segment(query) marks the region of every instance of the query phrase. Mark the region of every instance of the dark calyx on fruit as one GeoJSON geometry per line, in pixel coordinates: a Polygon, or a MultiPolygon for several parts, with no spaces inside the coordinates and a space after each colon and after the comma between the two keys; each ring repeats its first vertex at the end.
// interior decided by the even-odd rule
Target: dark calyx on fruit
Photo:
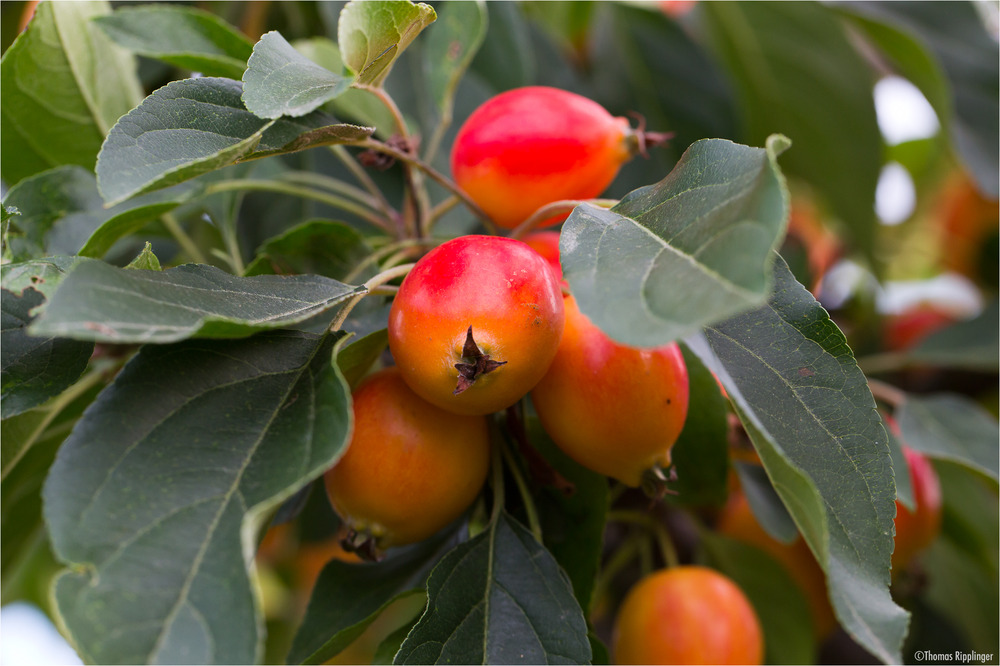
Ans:
{"type": "Polygon", "coordinates": [[[456,363],[455,368],[460,372],[454,395],[460,394],[472,386],[479,377],[490,372],[507,363],[506,361],[499,362],[490,359],[489,355],[483,353],[474,340],[472,326],[470,325],[467,331],[467,335],[463,348],[463,359],[471,362],[456,363]]]}

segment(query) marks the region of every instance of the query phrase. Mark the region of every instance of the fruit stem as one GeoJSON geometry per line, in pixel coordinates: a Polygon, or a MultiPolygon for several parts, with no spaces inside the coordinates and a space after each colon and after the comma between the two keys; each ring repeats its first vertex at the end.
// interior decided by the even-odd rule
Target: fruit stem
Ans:
{"type": "MultiPolygon", "coordinates": [[[[373,252],[357,264],[354,268],[342,281],[349,284],[363,273],[365,268],[374,263],[378,262],[384,258],[397,253],[409,252],[418,247],[425,246],[433,246],[441,242],[437,240],[405,239],[403,240],[389,243],[373,252]]],[[[393,266],[394,262],[388,262],[387,269],[393,266]]]]}
{"type": "Polygon", "coordinates": [[[340,330],[353,308],[366,296],[370,294],[375,288],[383,285],[392,280],[405,275],[412,269],[415,264],[409,263],[388,269],[372,277],[362,285],[366,289],[356,294],[345,304],[329,327],[329,331],[334,332],[340,330]]]}
{"type": "Polygon", "coordinates": [[[351,173],[355,178],[372,196],[387,219],[394,220],[398,218],[398,214],[378,186],[356,159],[343,145],[335,145],[330,147],[333,153],[351,173]]]}
{"type": "Polygon", "coordinates": [[[605,199],[590,199],[586,200],[560,200],[544,205],[537,210],[510,233],[510,237],[514,239],[520,239],[544,221],[559,214],[570,212],[578,206],[585,203],[604,208],[609,208],[617,204],[619,200],[605,199]]]}
{"type": "Polygon", "coordinates": [[[889,384],[879,380],[869,379],[869,387],[873,395],[873,397],[887,403],[894,408],[898,408],[905,402],[907,397],[905,392],[889,384]]]}
{"type": "Polygon", "coordinates": [[[209,262],[199,247],[187,233],[179,223],[174,215],[170,213],[164,213],[161,217],[162,222],[168,231],[195,263],[204,264],[209,262]]]}
{"type": "Polygon", "coordinates": [[[404,163],[413,165],[425,173],[434,181],[460,198],[465,205],[481,220],[491,235],[497,235],[497,230],[490,217],[451,180],[426,163],[415,156],[397,149],[379,140],[369,138],[351,145],[373,150],[394,158],[404,163]]]}
{"type": "Polygon", "coordinates": [[[664,561],[667,567],[676,567],[679,563],[679,557],[675,546],[665,526],[652,515],[633,510],[613,510],[608,512],[607,517],[608,522],[621,522],[635,524],[643,527],[650,532],[655,538],[664,561]]]}
{"type": "Polygon", "coordinates": [[[530,529],[533,535],[539,543],[542,543],[543,536],[536,506],[524,478],[520,468],[516,460],[508,447],[503,444],[501,451],[504,459],[518,488],[519,493],[523,501],[530,529]]]}
{"type": "Polygon", "coordinates": [[[505,500],[502,455],[501,449],[502,443],[495,427],[492,428],[491,465],[492,475],[491,480],[491,484],[493,491],[493,504],[490,519],[490,524],[496,524],[500,516],[505,500]]]}

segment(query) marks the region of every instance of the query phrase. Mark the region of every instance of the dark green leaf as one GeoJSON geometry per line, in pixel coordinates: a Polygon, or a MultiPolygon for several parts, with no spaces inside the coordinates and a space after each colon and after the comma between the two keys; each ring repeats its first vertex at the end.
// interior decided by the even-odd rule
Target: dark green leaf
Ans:
{"type": "Polygon", "coordinates": [[[27,335],[25,329],[34,318],[30,311],[45,301],[44,295],[33,289],[26,289],[20,297],[5,289],[0,289],[0,356],[2,360],[0,374],[0,411],[3,419],[20,414],[58,395],[78,380],[85,370],[93,351],[94,343],[50,337],[34,337],[27,335]]]}
{"type": "Polygon", "coordinates": [[[343,280],[353,268],[371,252],[357,231],[343,223],[326,220],[310,220],[293,227],[277,237],[269,240],[259,248],[257,257],[245,270],[245,276],[269,274],[289,275],[310,273],[343,280]]]}
{"type": "Polygon", "coordinates": [[[379,643],[371,662],[374,665],[391,665],[402,643],[419,618],[417,617],[410,622],[405,624],[394,631],[379,643]]]}
{"type": "Polygon", "coordinates": [[[356,386],[383,353],[388,345],[388,334],[387,329],[383,328],[354,340],[349,338],[349,342],[338,355],[338,365],[347,382],[352,388],[356,386]]]}
{"type": "Polygon", "coordinates": [[[950,136],[969,173],[983,192],[994,198],[998,197],[998,181],[1000,177],[1000,157],[995,149],[1000,141],[1000,56],[996,39],[990,34],[974,4],[970,2],[867,2],[848,4],[847,9],[887,24],[916,37],[933,55],[946,75],[949,84],[951,113],[947,113],[941,98],[940,84],[927,74],[933,70],[925,66],[921,76],[914,76],[910,67],[901,71],[920,87],[948,127],[950,136]]]}
{"type": "Polygon", "coordinates": [[[893,467],[898,501],[911,511],[915,511],[915,500],[913,494],[912,482],[909,472],[909,467],[900,441],[891,428],[887,427],[888,441],[893,467]]]}
{"type": "Polygon", "coordinates": [[[239,31],[215,15],[192,7],[161,4],[120,8],[110,15],[96,19],[97,25],[118,44],[138,54],[163,61],[208,76],[221,76],[238,79],[242,76],[253,48],[252,43],[239,31]]]}
{"type": "Polygon", "coordinates": [[[527,530],[503,513],[486,530],[448,553],[434,569],[428,581],[428,608],[402,645],[394,663],[536,664],[547,663],[589,663],[591,651],[585,619],[566,576],[552,557],[527,530]]]}
{"type": "Polygon", "coordinates": [[[448,2],[441,5],[437,20],[428,30],[424,50],[424,67],[430,89],[429,93],[445,125],[451,122],[454,96],[458,84],[483,41],[488,27],[488,15],[485,3],[480,0],[470,2],[448,2]]]}
{"type": "Polygon", "coordinates": [[[735,466],[740,482],[740,486],[757,521],[765,532],[779,542],[790,543],[800,536],[794,521],[782,502],[781,496],[776,491],[763,467],[755,464],[737,461],[735,466]]]}
{"type": "Polygon", "coordinates": [[[424,3],[414,3],[407,0],[352,0],[342,10],[339,17],[337,41],[345,65],[356,74],[359,83],[380,86],[388,75],[394,61],[417,36],[425,28],[436,19],[435,9],[424,3]]]}
{"type": "Polygon", "coordinates": [[[544,544],[571,581],[575,597],[582,608],[589,609],[603,550],[604,534],[609,501],[607,478],[581,466],[564,453],[552,442],[536,417],[527,419],[526,427],[530,442],[565,480],[572,484],[572,494],[568,495],[552,484],[545,485],[535,499],[542,530],[544,544]]]}
{"type": "Polygon", "coordinates": [[[386,607],[396,599],[414,594],[422,594],[429,574],[438,561],[464,539],[467,529],[463,523],[426,541],[391,552],[382,562],[355,564],[332,560],[324,567],[313,590],[304,620],[294,640],[288,659],[289,663],[321,663],[340,652],[364,631],[386,607]]]}
{"type": "Polygon", "coordinates": [[[286,327],[328,310],[355,294],[363,293],[363,287],[353,287],[319,276],[262,276],[239,278],[211,266],[189,264],[159,272],[126,270],[95,261],[81,265],[64,279],[41,316],[32,326],[30,333],[106,342],[171,342],[191,337],[244,337],[262,330],[286,327]]]}
{"type": "Polygon", "coordinates": [[[997,324],[1000,319],[1000,303],[993,301],[975,318],[957,323],[932,333],[922,340],[912,349],[907,352],[908,359],[917,363],[995,372],[1000,368],[1000,337],[997,324]]]}
{"type": "Polygon", "coordinates": [[[668,486],[672,492],[665,497],[667,502],[681,506],[719,506],[724,502],[728,492],[727,485],[729,467],[727,403],[714,376],[688,348],[682,344],[681,348],[688,374],[689,386],[689,407],[682,432],[671,450],[671,462],[678,478],[668,486]]]}
{"type": "Polygon", "coordinates": [[[106,209],[93,173],[77,166],[63,166],[28,177],[11,189],[5,201],[17,205],[22,212],[17,224],[25,235],[13,244],[15,261],[50,254],[76,254],[100,258],[121,238],[139,229],[149,221],[195,197],[201,191],[197,187],[185,185],[142,196],[106,209]]]}
{"type": "Polygon", "coordinates": [[[763,551],[753,546],[707,531],[702,533],[701,543],[708,557],[710,565],[732,579],[746,595],[757,613],[764,634],[765,664],[803,664],[816,663],[817,647],[813,638],[812,613],[803,592],[780,563],[763,551]]]}
{"type": "Polygon", "coordinates": [[[564,274],[584,314],[616,341],[639,347],[655,347],[697,332],[703,326],[756,306],[767,299],[772,252],[783,236],[788,211],[788,195],[776,159],[789,143],[781,136],[769,137],[767,149],[752,148],[722,140],[703,140],[691,145],[673,171],[659,183],[632,192],[610,211],[585,204],[577,207],[564,224],[559,244],[564,274]]]}
{"type": "Polygon", "coordinates": [[[702,18],[738,92],[746,126],[747,142],[758,144],[774,131],[787,135],[796,147],[783,163],[787,174],[803,177],[824,194],[837,217],[844,223],[858,249],[873,258],[875,233],[874,196],[881,165],[882,142],[876,118],[872,90],[874,82],[873,71],[851,42],[836,12],[823,4],[811,2],[705,2],[702,18]]]}
{"type": "Polygon", "coordinates": [[[1,156],[3,178],[9,187],[36,173],[61,165],[75,164],[92,170],[102,141],[116,120],[139,102],[142,92],[135,74],[135,62],[131,55],[114,44],[90,20],[110,12],[109,4],[102,2],[40,3],[29,26],[7,50],[0,61],[0,95],[3,99],[0,127],[3,137],[1,156]]]}
{"type": "Polygon", "coordinates": [[[900,650],[907,623],[907,614],[892,601],[888,589],[896,495],[887,440],[871,393],[841,332],[807,290],[795,280],[780,257],[775,264],[775,285],[769,301],[764,307],[707,328],[704,338],[692,340],[693,348],[719,377],[756,448],[774,486],[827,575],[831,599],[841,624],[864,648],[887,663],[901,662],[900,650]]]}
{"type": "Polygon", "coordinates": [[[172,82],[156,91],[120,120],[112,129],[101,150],[97,166],[98,185],[105,201],[112,205],[141,193],[170,186],[231,164],[238,160],[300,150],[313,146],[359,140],[371,134],[372,129],[340,124],[334,118],[318,111],[300,118],[266,121],[247,111],[241,100],[242,83],[228,79],[206,77],[172,82]]]}
{"type": "Polygon", "coordinates": [[[901,439],[907,446],[933,457],[954,461],[989,475],[995,480],[999,479],[997,445],[1000,435],[996,419],[977,403],[957,394],[933,394],[929,395],[909,395],[898,410],[897,417],[901,431],[901,439]]]}
{"type": "Polygon", "coordinates": [[[48,300],[66,275],[78,265],[93,260],[72,256],[56,256],[24,262],[0,265],[0,281],[4,289],[19,295],[26,289],[30,288],[42,293],[48,300]]]}
{"type": "Polygon", "coordinates": [[[159,260],[153,252],[151,243],[147,241],[142,252],[124,268],[130,269],[143,270],[151,270],[158,271],[162,270],[159,260]]]}
{"type": "Polygon", "coordinates": [[[671,165],[691,143],[706,137],[735,139],[739,135],[734,95],[715,59],[679,24],[654,7],[635,6],[623,3],[608,3],[606,18],[599,15],[594,47],[602,65],[594,70],[595,97],[614,113],[640,112],[651,130],[675,132],[675,136],[668,145],[650,150],[652,160],[635,159],[624,167],[619,178],[644,177],[637,185],[649,183],[660,178],[663,171],[652,175],[653,168],[662,168],[663,157],[669,156],[671,165]]]}
{"type": "Polygon", "coordinates": [[[262,118],[277,118],[283,116],[297,117],[306,115],[347,90],[354,79],[336,74],[313,62],[298,52],[276,31],[271,31],[262,36],[254,48],[243,76],[244,89],[242,99],[248,110],[262,118]]]}
{"type": "Polygon", "coordinates": [[[925,595],[928,604],[937,609],[960,629],[975,650],[985,649],[978,646],[991,646],[995,648],[999,644],[997,628],[1000,624],[1000,609],[996,592],[997,570],[985,567],[949,540],[938,540],[923,555],[923,563],[933,575],[928,576],[929,583],[925,595]]]}
{"type": "Polygon", "coordinates": [[[473,60],[472,71],[485,80],[496,92],[536,83],[536,61],[531,42],[529,24],[519,3],[493,2],[487,4],[489,15],[489,27],[484,42],[473,60]]]}
{"type": "Polygon", "coordinates": [[[1000,563],[1000,554],[996,545],[1000,542],[1000,504],[998,500],[998,487],[995,481],[963,465],[946,461],[936,460],[933,466],[939,480],[943,502],[942,513],[942,532],[939,538],[950,542],[963,552],[968,554],[980,567],[996,572],[1000,563]]]}
{"type": "Polygon", "coordinates": [[[239,82],[223,78],[199,78],[175,81],[156,91],[115,124],[101,149],[96,169],[100,190],[106,202],[112,205],[138,194],[172,185],[230,164],[251,152],[257,145],[270,123],[257,117],[245,109],[240,99],[242,87],[239,82]]]}
{"type": "Polygon", "coordinates": [[[84,660],[93,663],[256,663],[261,655],[260,616],[248,573],[259,527],[268,512],[334,463],[345,449],[351,425],[348,389],[331,361],[332,339],[285,331],[265,333],[245,340],[187,341],[173,345],[144,347],[89,409],[60,450],[44,487],[45,515],[57,556],[72,567],[58,578],[54,592],[65,626],[84,660]]]}
{"type": "Polygon", "coordinates": [[[0,449],[2,453],[2,482],[0,486],[0,539],[4,543],[0,560],[0,575],[4,576],[4,604],[12,570],[29,556],[37,540],[47,542],[42,516],[42,488],[44,480],[62,442],[67,436],[73,423],[93,400],[101,386],[99,381],[81,381],[56,401],[2,421],[0,425],[0,449]]]}

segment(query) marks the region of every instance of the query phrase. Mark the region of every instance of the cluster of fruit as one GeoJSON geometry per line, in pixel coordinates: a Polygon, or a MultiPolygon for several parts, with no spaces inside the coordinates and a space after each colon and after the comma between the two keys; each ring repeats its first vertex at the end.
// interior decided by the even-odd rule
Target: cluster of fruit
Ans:
{"type": "MultiPolygon", "coordinates": [[[[351,541],[378,549],[421,541],[458,519],[476,499],[485,484],[491,461],[490,414],[505,410],[529,395],[545,431],[566,454],[587,468],[635,488],[670,465],[670,452],[685,423],[689,397],[687,369],[677,343],[653,349],[632,348],[610,339],[581,312],[561,274],[558,231],[536,231],[521,239],[471,234],[441,244],[421,258],[403,280],[390,309],[388,335],[394,365],[371,374],[353,391],[354,431],[348,451],[324,478],[331,503],[351,531],[351,541]]],[[[645,148],[646,136],[589,99],[560,90],[535,86],[502,93],[475,111],[458,132],[451,157],[455,182],[502,228],[513,229],[529,220],[549,226],[562,218],[537,212],[558,201],[591,199],[601,194],[626,160],[645,148]]],[[[617,663],[759,663],[763,658],[763,634],[751,603],[730,579],[704,567],[680,566],[654,573],[636,585],[621,606],[612,649],[617,663]],[[713,632],[710,637],[681,630],[697,626],[713,632]]],[[[834,627],[822,572],[802,540],[790,547],[768,540],[737,491],[719,523],[719,530],[763,548],[787,566],[813,603],[820,632],[834,627]]]]}

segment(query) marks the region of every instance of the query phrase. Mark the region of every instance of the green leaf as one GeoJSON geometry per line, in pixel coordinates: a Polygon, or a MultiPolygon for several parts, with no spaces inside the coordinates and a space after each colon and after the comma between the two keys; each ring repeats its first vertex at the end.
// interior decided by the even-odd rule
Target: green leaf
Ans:
{"type": "Polygon", "coordinates": [[[729,71],[739,98],[738,106],[744,113],[747,141],[756,144],[775,131],[787,135],[796,147],[782,163],[787,174],[807,179],[824,196],[849,233],[856,247],[873,260],[876,223],[874,212],[875,190],[882,162],[882,142],[876,118],[872,89],[874,82],[873,70],[852,44],[836,11],[822,4],[813,2],[713,2],[703,5],[702,17],[716,50],[729,71]]]}
{"type": "Polygon", "coordinates": [[[566,576],[552,557],[525,528],[503,513],[476,537],[450,551],[433,570],[428,581],[428,607],[401,647],[394,663],[400,664],[454,663],[491,664],[589,663],[591,654],[585,619],[566,576]]]}
{"type": "Polygon", "coordinates": [[[136,231],[153,219],[196,197],[201,192],[199,187],[182,185],[160,192],[148,194],[106,209],[93,173],[77,166],[62,166],[26,178],[11,189],[6,200],[17,205],[22,212],[18,225],[26,234],[12,244],[15,261],[47,254],[75,254],[100,258],[120,239],[136,231]]]}
{"type": "Polygon", "coordinates": [[[495,92],[536,83],[537,64],[530,33],[531,27],[519,3],[492,2],[487,4],[489,15],[489,25],[485,40],[473,60],[472,67],[474,73],[485,80],[495,92]]]}
{"type": "Polygon", "coordinates": [[[887,663],[900,663],[900,648],[906,631],[907,614],[892,601],[888,589],[896,495],[887,440],[871,392],[840,330],[779,258],[775,265],[775,283],[769,302],[763,307],[707,328],[703,339],[692,339],[692,347],[720,378],[777,491],[827,575],[831,599],[843,628],[868,651],[887,663]]]}
{"type": "Polygon", "coordinates": [[[436,19],[435,9],[424,3],[414,3],[407,0],[351,0],[341,11],[338,23],[338,42],[345,65],[357,75],[358,83],[381,86],[388,74],[394,61],[422,30],[436,19]]]}
{"type": "Polygon", "coordinates": [[[353,295],[363,293],[364,287],[353,287],[317,275],[236,277],[212,266],[189,264],[159,272],[126,270],[95,261],[80,265],[62,282],[43,313],[31,327],[31,334],[118,343],[172,342],[191,337],[244,337],[262,330],[286,327],[326,311],[353,295]]]}
{"type": "Polygon", "coordinates": [[[897,496],[897,500],[912,512],[916,510],[911,478],[909,472],[909,467],[900,440],[888,426],[886,429],[894,473],[897,496]]]}
{"type": "Polygon", "coordinates": [[[744,592],[756,611],[764,634],[765,664],[803,664],[816,663],[817,647],[813,638],[812,613],[802,590],[779,562],[758,548],[705,530],[701,535],[701,544],[711,566],[727,576],[744,592]]]}
{"type": "Polygon", "coordinates": [[[996,323],[1000,320],[1000,302],[994,300],[975,318],[962,321],[932,333],[922,340],[912,349],[905,353],[909,360],[916,363],[990,372],[997,372],[1000,367],[1000,332],[996,323]]]}
{"type": "Polygon", "coordinates": [[[72,256],[57,256],[13,264],[5,264],[0,267],[0,282],[3,288],[20,296],[24,290],[30,288],[39,292],[49,299],[66,275],[78,265],[93,260],[72,256]]]}
{"type": "Polygon", "coordinates": [[[275,30],[263,35],[254,47],[243,76],[244,90],[242,98],[246,108],[259,117],[272,119],[284,116],[300,117],[307,114],[346,91],[353,82],[353,78],[336,74],[317,64],[302,55],[275,30]]]}
{"type": "Polygon", "coordinates": [[[258,250],[257,256],[245,270],[247,276],[270,274],[315,274],[341,280],[371,252],[363,238],[357,231],[345,224],[327,220],[317,219],[304,222],[267,241],[258,250]]]}
{"type": "Polygon", "coordinates": [[[486,4],[480,0],[469,2],[446,2],[441,5],[437,20],[428,30],[425,42],[423,60],[430,95],[445,125],[451,122],[455,90],[483,41],[487,32],[488,18],[486,4]]]}
{"type": "Polygon", "coordinates": [[[332,560],[324,567],[313,590],[306,613],[288,656],[288,663],[323,663],[344,649],[368,627],[386,607],[399,598],[423,592],[429,574],[438,561],[464,539],[467,529],[464,523],[454,529],[446,530],[426,541],[391,552],[387,558],[377,563],[349,563],[332,560]]]}
{"type": "Polygon", "coordinates": [[[135,74],[135,58],[113,43],[90,22],[92,18],[108,14],[110,10],[107,2],[39,3],[32,21],[7,50],[0,61],[0,96],[3,102],[0,118],[2,177],[9,187],[27,177],[56,166],[75,164],[92,170],[102,141],[117,119],[138,103],[143,94],[135,74]]]}
{"type": "Polygon", "coordinates": [[[651,160],[634,160],[622,169],[615,187],[630,179],[636,186],[656,181],[666,171],[664,164],[672,165],[688,145],[704,137],[735,138],[738,132],[737,114],[733,91],[716,59],[682,26],[654,6],[607,2],[605,14],[598,14],[596,21],[610,27],[593,32],[594,61],[602,64],[594,70],[595,98],[614,113],[637,111],[645,118],[650,129],[675,132],[675,139],[650,151],[651,160]]]}
{"type": "Polygon", "coordinates": [[[93,343],[52,337],[33,337],[26,333],[27,326],[35,317],[30,311],[45,302],[44,295],[33,289],[26,289],[20,297],[5,289],[0,289],[0,392],[0,413],[3,419],[22,413],[61,393],[77,381],[86,369],[94,348],[93,343]]]}
{"type": "Polygon", "coordinates": [[[960,395],[944,393],[927,395],[909,395],[898,409],[897,416],[903,442],[912,448],[933,457],[950,460],[986,474],[995,480],[1000,479],[998,467],[997,444],[1000,434],[996,420],[990,413],[973,401],[960,395]]]}
{"type": "Polygon", "coordinates": [[[54,595],[65,626],[83,660],[93,663],[256,663],[262,655],[261,616],[249,576],[258,530],[268,512],[335,463],[346,447],[352,422],[348,389],[331,362],[332,340],[293,331],[268,332],[245,340],[205,340],[142,348],[88,411],[61,448],[44,487],[45,516],[57,557],[72,567],[56,580],[54,595]]]}
{"type": "Polygon", "coordinates": [[[789,145],[782,136],[769,137],[766,150],[713,139],[693,143],[672,172],[659,183],[632,192],[610,211],[585,204],[577,207],[564,224],[559,244],[564,273],[583,313],[614,340],[638,347],[655,347],[697,332],[701,327],[763,303],[768,294],[770,262],[785,229],[789,197],[775,159],[789,145]]]}
{"type": "MultiPolygon", "coordinates": [[[[882,3],[848,3],[846,9],[892,26],[913,36],[931,53],[947,77],[952,113],[947,113],[941,98],[940,83],[936,80],[938,72],[923,65],[922,75],[913,75],[913,67],[901,67],[902,73],[921,89],[947,126],[953,144],[981,191],[995,199],[1000,191],[1000,157],[994,148],[1000,141],[1000,56],[996,39],[991,35],[974,4],[970,2],[940,3],[932,2],[882,3]]],[[[902,61],[896,56],[893,63],[900,65],[902,61]]],[[[879,47],[886,48],[885,41],[879,41],[879,47]]]]}
{"type": "Polygon", "coordinates": [[[100,192],[110,206],[138,194],[172,185],[230,164],[252,151],[260,141],[269,124],[246,110],[240,101],[241,83],[223,78],[199,78],[175,81],[156,91],[115,124],[101,150],[96,168],[100,192]]]}
{"type": "Polygon", "coordinates": [[[755,518],[764,531],[772,538],[782,543],[790,543],[799,537],[799,530],[771,482],[764,468],[759,465],[737,461],[734,466],[740,481],[740,485],[755,518]]]}
{"type": "Polygon", "coordinates": [[[689,407],[682,432],[671,450],[671,462],[678,479],[668,485],[671,493],[664,497],[668,503],[679,506],[719,506],[725,501],[728,491],[729,453],[727,403],[715,378],[699,359],[686,346],[680,345],[688,373],[689,387],[689,407]]]}
{"type": "Polygon", "coordinates": [[[609,503],[608,481],[606,477],[589,470],[575,462],[551,441],[537,417],[526,419],[526,429],[530,443],[561,476],[573,485],[571,495],[551,484],[545,485],[535,499],[545,546],[568,576],[572,584],[575,597],[582,608],[589,610],[603,552],[604,534],[609,503]]]}
{"type": "Polygon", "coordinates": [[[161,4],[120,8],[110,15],[97,18],[94,22],[116,43],[138,54],[163,61],[208,76],[220,76],[238,79],[242,76],[254,46],[241,32],[215,15],[195,8],[161,4]]]}
{"type": "Polygon", "coordinates": [[[412,621],[401,626],[390,634],[379,643],[373,656],[371,663],[374,665],[383,665],[388,666],[392,664],[395,656],[406,637],[418,619],[416,616],[412,621]]]}
{"type": "Polygon", "coordinates": [[[241,159],[249,159],[321,145],[355,140],[370,135],[373,129],[340,124],[330,116],[318,111],[298,119],[263,120],[246,110],[241,99],[242,83],[228,79],[206,77],[175,81],[156,91],[120,120],[112,129],[101,150],[97,166],[98,185],[105,201],[112,205],[141,193],[170,186],[231,164],[241,159]]]}
{"type": "Polygon", "coordinates": [[[151,243],[147,241],[142,252],[126,266],[125,269],[148,270],[158,271],[162,270],[159,260],[153,252],[151,243]]]}
{"type": "Polygon", "coordinates": [[[344,349],[338,354],[338,365],[348,384],[353,388],[365,377],[369,370],[380,357],[388,346],[388,330],[384,328],[363,336],[345,345],[344,349]]]}

